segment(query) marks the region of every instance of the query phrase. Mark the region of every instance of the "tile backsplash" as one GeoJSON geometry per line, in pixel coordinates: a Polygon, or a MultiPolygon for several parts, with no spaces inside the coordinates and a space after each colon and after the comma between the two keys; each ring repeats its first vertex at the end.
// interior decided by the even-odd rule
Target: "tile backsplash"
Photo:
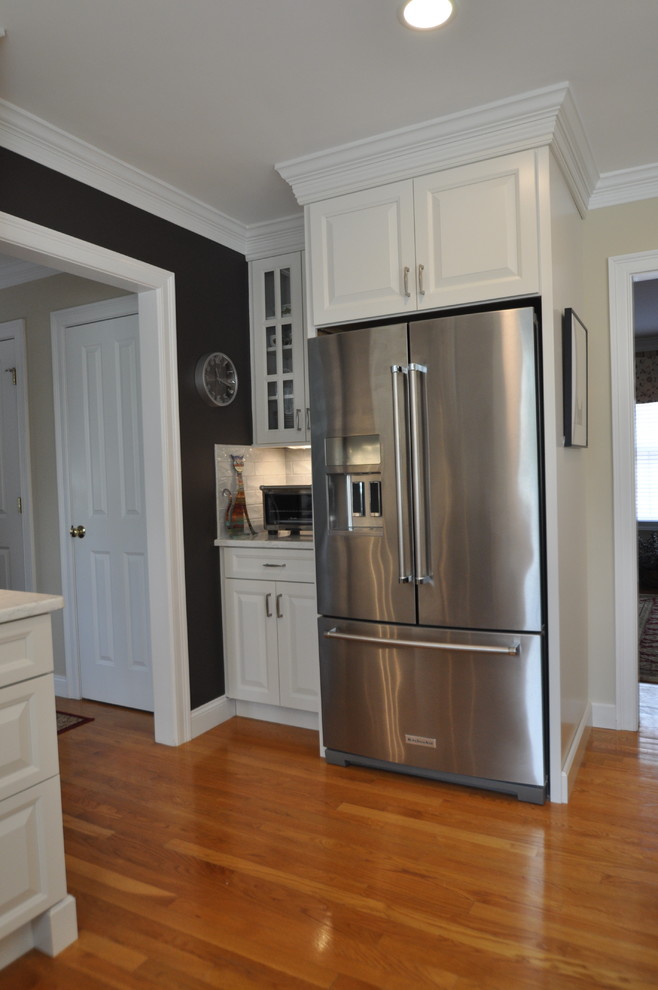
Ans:
{"type": "Polygon", "coordinates": [[[232,465],[231,454],[244,456],[243,477],[248,514],[253,527],[258,532],[263,532],[261,485],[311,484],[311,450],[302,448],[268,448],[227,445],[215,445],[216,492],[218,536],[227,535],[224,519],[228,500],[222,493],[227,489],[234,495],[236,490],[236,475],[232,465]]]}

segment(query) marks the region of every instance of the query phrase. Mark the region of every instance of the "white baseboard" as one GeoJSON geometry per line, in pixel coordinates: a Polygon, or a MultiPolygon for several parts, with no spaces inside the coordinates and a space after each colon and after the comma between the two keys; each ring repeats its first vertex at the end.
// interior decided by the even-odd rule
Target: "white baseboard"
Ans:
{"type": "Polygon", "coordinates": [[[576,731],[562,768],[561,775],[561,794],[554,796],[551,787],[551,800],[561,803],[568,803],[569,795],[572,791],[585,750],[591,726],[592,710],[588,702],[576,731]]]}
{"type": "Polygon", "coordinates": [[[234,702],[225,696],[221,696],[191,711],[191,739],[204,733],[230,719],[236,714],[234,702]]]}
{"type": "Polygon", "coordinates": [[[302,728],[307,728],[317,731],[319,727],[319,718],[317,713],[265,704],[251,702],[235,701],[236,710],[235,714],[239,716],[302,728]]]}
{"type": "Polygon", "coordinates": [[[54,675],[54,686],[55,696],[66,698],[70,697],[68,686],[68,680],[66,676],[58,675],[54,675]]]}
{"type": "MultiPolygon", "coordinates": [[[[75,899],[69,894],[31,922],[26,923],[0,941],[0,971],[35,947],[49,956],[54,956],[76,940],[78,935],[75,899]]],[[[0,977],[0,987],[4,985],[0,977]]]]}
{"type": "MultiPolygon", "coordinates": [[[[0,971],[29,951],[34,947],[34,943],[31,924],[28,922],[12,933],[8,935],[0,941],[0,971]]],[[[0,984],[3,982],[0,977],[0,984]]]]}
{"type": "Polygon", "coordinates": [[[592,713],[592,726],[596,728],[613,729],[617,729],[616,708],[615,704],[597,703],[592,703],[591,707],[592,713]]]}
{"type": "Polygon", "coordinates": [[[33,939],[35,948],[50,956],[56,956],[78,938],[76,902],[72,895],[67,895],[32,922],[33,939]]]}

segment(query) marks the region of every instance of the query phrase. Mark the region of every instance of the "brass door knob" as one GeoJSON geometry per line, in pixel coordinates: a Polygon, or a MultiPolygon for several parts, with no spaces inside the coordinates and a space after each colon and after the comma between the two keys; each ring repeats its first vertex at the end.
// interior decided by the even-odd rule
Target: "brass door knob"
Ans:
{"type": "Polygon", "coordinates": [[[82,524],[76,527],[72,526],[70,528],[70,534],[73,538],[77,537],[81,539],[85,537],[86,531],[85,527],[82,524]]]}

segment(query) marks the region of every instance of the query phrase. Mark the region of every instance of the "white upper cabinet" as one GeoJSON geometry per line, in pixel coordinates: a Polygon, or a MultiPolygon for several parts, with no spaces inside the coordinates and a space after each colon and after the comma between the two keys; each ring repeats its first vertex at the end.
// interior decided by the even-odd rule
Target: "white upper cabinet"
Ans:
{"type": "Polygon", "coordinates": [[[310,234],[310,254],[314,321],[316,325],[362,319],[383,314],[416,310],[414,259],[413,187],[411,181],[402,181],[311,204],[309,208],[310,234]]]}
{"type": "Polygon", "coordinates": [[[250,262],[252,380],[254,445],[276,445],[308,442],[309,432],[305,361],[305,339],[303,310],[302,257],[300,252],[250,262]]]}
{"type": "Polygon", "coordinates": [[[323,325],[539,293],[538,209],[535,152],[527,151],[439,172],[313,203],[308,208],[314,325],[323,325]]]}

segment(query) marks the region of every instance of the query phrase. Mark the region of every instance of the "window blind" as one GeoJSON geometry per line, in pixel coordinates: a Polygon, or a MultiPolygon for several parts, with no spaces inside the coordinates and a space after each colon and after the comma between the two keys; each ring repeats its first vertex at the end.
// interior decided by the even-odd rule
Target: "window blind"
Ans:
{"type": "Polygon", "coordinates": [[[658,521],[658,402],[644,403],[635,405],[636,465],[636,517],[639,522],[658,521]]]}

